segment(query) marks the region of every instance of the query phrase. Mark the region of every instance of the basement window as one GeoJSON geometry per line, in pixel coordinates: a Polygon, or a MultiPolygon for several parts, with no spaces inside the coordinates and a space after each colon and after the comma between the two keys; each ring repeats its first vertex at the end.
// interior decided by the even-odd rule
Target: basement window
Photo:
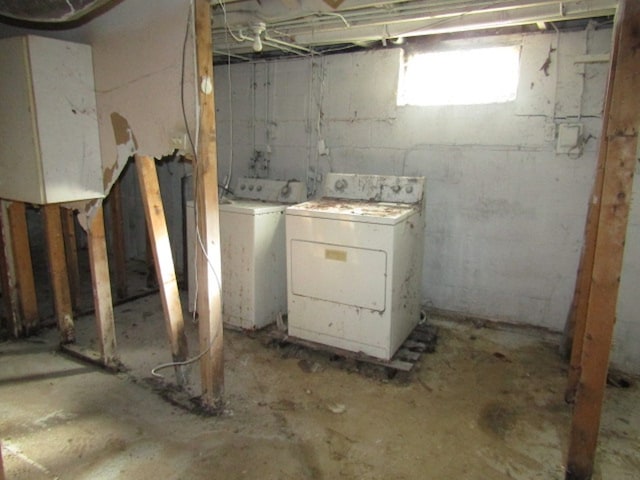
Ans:
{"type": "Polygon", "coordinates": [[[519,71],[520,46],[503,46],[498,47],[445,51],[416,54],[408,57],[401,67],[397,100],[397,105],[435,106],[440,105],[472,105],[509,102],[516,99],[519,71]]]}

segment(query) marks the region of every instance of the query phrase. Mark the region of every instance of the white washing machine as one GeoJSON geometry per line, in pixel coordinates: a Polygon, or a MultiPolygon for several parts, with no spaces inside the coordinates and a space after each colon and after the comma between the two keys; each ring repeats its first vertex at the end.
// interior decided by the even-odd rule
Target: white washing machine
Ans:
{"type": "MultiPolygon", "coordinates": [[[[307,200],[305,183],[294,181],[281,181],[252,178],[240,178],[233,189],[234,196],[222,198],[219,206],[221,243],[223,320],[225,324],[245,329],[258,329],[274,322],[279,314],[287,311],[286,291],[286,260],[284,212],[287,206],[307,200]]],[[[189,289],[192,306],[195,289],[190,283],[189,289]]]]}
{"type": "Polygon", "coordinates": [[[420,319],[424,223],[423,205],[425,182],[423,177],[407,177],[343,174],[328,174],[325,180],[323,198],[289,207],[286,212],[287,281],[288,305],[288,332],[291,336],[387,360],[391,358],[420,319]]]}

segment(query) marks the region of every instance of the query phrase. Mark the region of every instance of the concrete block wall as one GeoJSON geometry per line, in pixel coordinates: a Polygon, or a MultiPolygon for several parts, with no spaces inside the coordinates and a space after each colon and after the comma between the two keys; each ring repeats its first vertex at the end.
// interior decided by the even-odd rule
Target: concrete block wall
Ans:
{"type": "MultiPolygon", "coordinates": [[[[582,243],[589,195],[591,191],[601,126],[601,112],[608,67],[606,63],[584,64],[575,62],[578,55],[609,53],[611,30],[588,28],[584,31],[534,34],[448,41],[446,47],[473,48],[480,44],[521,45],[521,65],[517,99],[513,102],[487,105],[427,107],[396,106],[399,69],[405,52],[397,49],[216,67],[216,98],[220,176],[229,175],[229,159],[233,150],[232,176],[256,174],[272,178],[305,180],[312,195],[328,171],[426,176],[427,184],[423,298],[427,306],[463,314],[563,330],[572,297],[582,243]],[[556,130],[561,123],[582,123],[584,145],[569,154],[556,152],[556,130]],[[256,172],[248,168],[254,151],[260,151],[269,159],[267,171],[256,172]]],[[[626,255],[614,359],[624,369],[640,372],[640,350],[631,348],[640,335],[640,322],[632,315],[640,306],[630,291],[640,275],[636,251],[626,255]]],[[[635,209],[630,235],[640,235],[640,207],[635,209]]]]}

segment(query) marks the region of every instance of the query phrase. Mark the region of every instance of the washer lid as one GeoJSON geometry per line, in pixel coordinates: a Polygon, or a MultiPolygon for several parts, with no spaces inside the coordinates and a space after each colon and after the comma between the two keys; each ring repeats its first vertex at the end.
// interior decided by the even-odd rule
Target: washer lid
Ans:
{"type": "Polygon", "coordinates": [[[357,201],[341,199],[323,198],[319,200],[311,201],[288,207],[286,211],[287,215],[303,216],[348,221],[394,225],[419,212],[419,207],[413,204],[379,202],[357,201]]]}
{"type": "Polygon", "coordinates": [[[258,215],[270,213],[284,212],[286,205],[274,202],[266,202],[254,200],[234,199],[235,200],[223,199],[219,205],[219,211],[224,212],[235,213],[249,215],[258,215]]]}

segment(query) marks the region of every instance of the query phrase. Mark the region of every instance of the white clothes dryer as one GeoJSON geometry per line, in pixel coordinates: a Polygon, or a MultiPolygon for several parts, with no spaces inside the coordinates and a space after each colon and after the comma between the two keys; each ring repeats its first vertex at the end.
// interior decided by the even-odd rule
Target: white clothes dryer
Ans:
{"type": "Polygon", "coordinates": [[[287,281],[288,305],[288,332],[290,336],[365,354],[388,361],[420,320],[424,222],[423,205],[425,182],[423,177],[406,177],[346,174],[327,174],[323,198],[288,207],[286,213],[287,281]]]}

